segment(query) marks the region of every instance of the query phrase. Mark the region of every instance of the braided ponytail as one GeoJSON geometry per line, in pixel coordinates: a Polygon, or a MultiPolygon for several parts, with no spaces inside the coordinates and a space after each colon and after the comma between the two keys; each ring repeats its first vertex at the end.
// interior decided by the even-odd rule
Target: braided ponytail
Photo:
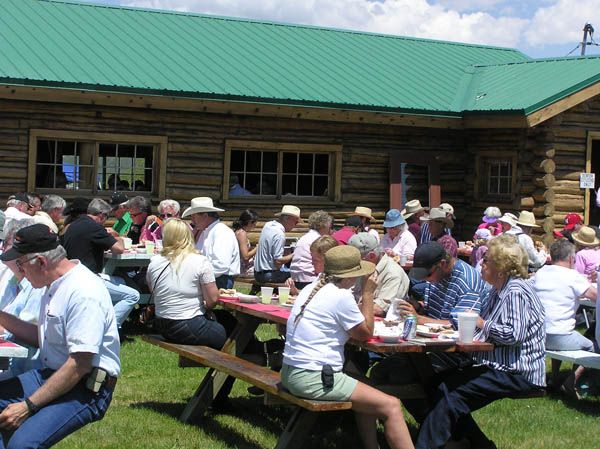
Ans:
{"type": "Polygon", "coordinates": [[[318,291],[328,283],[332,282],[334,280],[334,276],[330,275],[327,275],[323,272],[320,277],[319,281],[314,287],[309,296],[307,300],[301,307],[299,312],[296,316],[294,320],[294,324],[295,326],[303,315],[306,308],[318,291]]]}

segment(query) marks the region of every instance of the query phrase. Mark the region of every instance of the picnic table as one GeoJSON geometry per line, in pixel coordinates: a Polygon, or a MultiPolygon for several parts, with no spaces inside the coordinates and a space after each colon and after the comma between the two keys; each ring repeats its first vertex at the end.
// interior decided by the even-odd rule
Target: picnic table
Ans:
{"type": "MultiPolygon", "coordinates": [[[[117,268],[124,268],[137,269],[146,267],[149,265],[150,261],[154,254],[141,253],[135,252],[125,252],[121,254],[114,254],[110,251],[104,252],[104,264],[103,273],[109,275],[114,275],[117,268]]],[[[143,305],[148,303],[150,299],[150,294],[141,293],[138,304],[143,305]]]]}
{"type": "Polygon", "coordinates": [[[5,340],[4,338],[0,337],[0,370],[6,370],[8,367],[10,357],[24,358],[28,356],[28,352],[27,348],[21,346],[13,342],[5,340]]]}

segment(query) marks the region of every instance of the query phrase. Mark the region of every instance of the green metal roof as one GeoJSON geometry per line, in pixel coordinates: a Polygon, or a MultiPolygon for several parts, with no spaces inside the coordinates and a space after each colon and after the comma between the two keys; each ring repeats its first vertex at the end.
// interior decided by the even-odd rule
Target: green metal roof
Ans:
{"type": "Polygon", "coordinates": [[[532,60],[518,50],[313,27],[56,0],[1,0],[0,5],[0,84],[39,86],[276,104],[342,108],[448,116],[460,116],[465,111],[528,111],[551,99],[588,84],[600,71],[600,62],[595,58],[544,61],[532,60]],[[550,79],[548,83],[538,83],[541,75],[550,79]]]}

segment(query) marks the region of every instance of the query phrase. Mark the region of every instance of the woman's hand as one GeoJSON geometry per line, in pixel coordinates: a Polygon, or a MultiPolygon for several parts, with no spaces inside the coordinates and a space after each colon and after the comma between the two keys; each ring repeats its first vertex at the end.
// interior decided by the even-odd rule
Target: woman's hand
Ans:
{"type": "Polygon", "coordinates": [[[292,278],[289,278],[284,282],[285,286],[286,286],[290,288],[290,295],[295,296],[297,296],[299,292],[298,288],[296,288],[295,283],[292,278]]]}
{"type": "Polygon", "coordinates": [[[482,316],[478,316],[476,324],[477,328],[482,329],[484,327],[485,323],[485,321],[480,317],[482,316]]]}
{"type": "Polygon", "coordinates": [[[145,226],[148,227],[152,224],[157,221],[157,217],[154,215],[149,215],[146,219],[145,226]]]}

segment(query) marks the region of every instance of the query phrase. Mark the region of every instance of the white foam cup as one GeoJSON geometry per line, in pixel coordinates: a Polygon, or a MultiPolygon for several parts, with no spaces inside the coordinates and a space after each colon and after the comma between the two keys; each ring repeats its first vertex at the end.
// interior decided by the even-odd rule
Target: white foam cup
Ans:
{"type": "Polygon", "coordinates": [[[462,343],[472,343],[473,341],[478,314],[473,312],[458,312],[457,315],[458,320],[459,340],[462,343]]]}
{"type": "Polygon", "coordinates": [[[264,304],[270,304],[272,299],[273,291],[273,287],[261,287],[261,302],[264,304]]]}

